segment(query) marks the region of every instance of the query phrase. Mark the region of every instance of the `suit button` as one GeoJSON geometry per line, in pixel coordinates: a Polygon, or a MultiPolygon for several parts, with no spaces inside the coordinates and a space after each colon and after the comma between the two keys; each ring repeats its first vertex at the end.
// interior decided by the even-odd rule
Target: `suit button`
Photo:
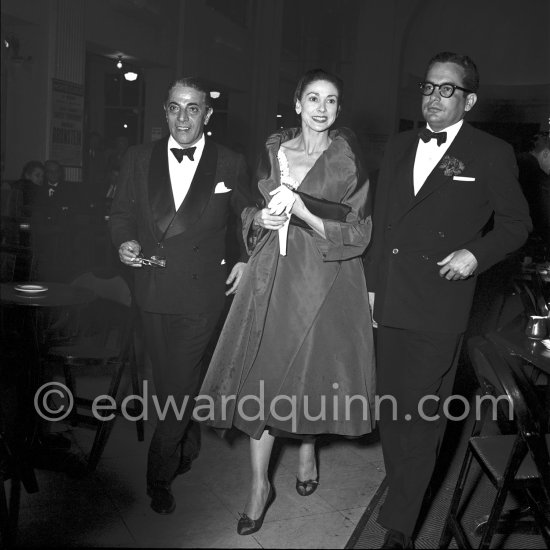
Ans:
{"type": "Polygon", "coordinates": [[[194,246],[193,249],[194,252],[197,252],[199,250],[199,246],[194,246]]]}
{"type": "Polygon", "coordinates": [[[197,280],[198,279],[198,275],[196,274],[192,274],[192,278],[193,280],[197,280]]]}
{"type": "Polygon", "coordinates": [[[438,231],[438,236],[442,238],[446,237],[445,236],[445,233],[441,231],[439,233],[438,231]]]}
{"type": "Polygon", "coordinates": [[[397,254],[399,253],[399,249],[396,248],[395,247],[392,251],[393,254],[397,254]]]}

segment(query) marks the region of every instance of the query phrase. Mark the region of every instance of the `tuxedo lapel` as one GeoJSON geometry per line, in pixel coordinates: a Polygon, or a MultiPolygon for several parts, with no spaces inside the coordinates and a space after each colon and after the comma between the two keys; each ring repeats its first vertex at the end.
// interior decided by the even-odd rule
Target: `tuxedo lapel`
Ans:
{"type": "Polygon", "coordinates": [[[183,232],[196,222],[199,219],[207,205],[214,191],[216,182],[215,178],[217,165],[218,153],[215,144],[206,139],[205,146],[195,174],[187,194],[166,234],[167,238],[183,232]]]}
{"type": "Polygon", "coordinates": [[[158,239],[160,238],[170,223],[175,213],[175,208],[170,180],[167,152],[167,147],[168,137],[160,140],[154,145],[150,162],[148,178],[148,189],[152,215],[158,239]]]}
{"type": "MultiPolygon", "coordinates": [[[[416,206],[439,189],[442,185],[452,184],[452,177],[444,175],[444,170],[440,168],[441,162],[446,156],[456,158],[464,162],[467,152],[470,139],[470,127],[464,122],[462,127],[459,131],[449,148],[431,172],[419,191],[410,204],[407,211],[416,206]]],[[[413,168],[410,169],[412,174],[413,168]]]]}

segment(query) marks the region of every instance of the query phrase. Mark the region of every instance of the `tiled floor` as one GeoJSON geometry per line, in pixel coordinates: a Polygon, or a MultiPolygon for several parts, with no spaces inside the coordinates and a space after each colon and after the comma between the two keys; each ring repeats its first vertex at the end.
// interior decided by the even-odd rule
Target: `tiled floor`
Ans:
{"type": "MultiPolygon", "coordinates": [[[[300,497],[295,490],[295,475],[298,458],[298,446],[294,440],[281,440],[280,453],[274,452],[273,478],[277,499],[268,511],[262,530],[250,536],[238,536],[235,526],[247,499],[249,472],[248,439],[243,436],[236,439],[231,446],[211,430],[203,427],[202,451],[189,473],[176,479],[172,487],[177,503],[176,511],[170,515],[158,515],[151,510],[145,491],[145,472],[147,449],[155,421],[147,421],[145,441],[138,443],[134,423],[118,418],[97,471],[78,481],[62,473],[37,471],[40,491],[29,495],[23,491],[18,542],[20,546],[79,546],[241,548],[343,548],[384,476],[381,448],[375,434],[356,440],[333,438],[320,447],[319,457],[320,485],[316,493],[308,497],[300,497]]],[[[84,454],[90,448],[93,432],[83,427],[76,427],[66,433],[74,440],[73,448],[84,454]]]]}

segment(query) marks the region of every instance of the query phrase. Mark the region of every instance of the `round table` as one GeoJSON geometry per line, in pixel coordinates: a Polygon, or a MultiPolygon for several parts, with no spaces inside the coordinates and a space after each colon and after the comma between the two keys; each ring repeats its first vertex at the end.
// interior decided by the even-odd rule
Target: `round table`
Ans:
{"type": "Polygon", "coordinates": [[[0,289],[0,298],[3,308],[13,308],[20,309],[23,316],[25,338],[31,341],[31,345],[27,347],[26,352],[29,353],[28,370],[26,378],[26,388],[20,388],[21,403],[24,411],[21,421],[22,435],[29,454],[37,447],[41,437],[40,423],[34,407],[33,396],[35,392],[43,382],[43,376],[39,338],[37,331],[37,314],[49,308],[71,308],[84,305],[94,300],[97,296],[93,291],[65,283],[49,282],[32,282],[31,284],[45,286],[47,290],[38,294],[28,293],[15,290],[16,286],[29,283],[14,283],[2,283],[0,289]]]}
{"type": "Polygon", "coordinates": [[[18,291],[14,288],[20,284],[29,284],[27,283],[1,283],[0,296],[2,304],[37,308],[44,307],[64,307],[82,305],[88,303],[94,299],[95,295],[91,290],[78,287],[65,283],[43,282],[32,282],[33,285],[41,285],[48,288],[45,292],[32,294],[18,291]]]}

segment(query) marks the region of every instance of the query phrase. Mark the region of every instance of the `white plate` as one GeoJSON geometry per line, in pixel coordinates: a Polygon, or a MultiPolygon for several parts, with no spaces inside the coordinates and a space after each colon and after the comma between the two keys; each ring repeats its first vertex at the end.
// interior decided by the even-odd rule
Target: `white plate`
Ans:
{"type": "Polygon", "coordinates": [[[14,290],[24,293],[29,294],[40,294],[47,291],[48,287],[43,285],[31,284],[20,284],[14,286],[14,290]]]}

